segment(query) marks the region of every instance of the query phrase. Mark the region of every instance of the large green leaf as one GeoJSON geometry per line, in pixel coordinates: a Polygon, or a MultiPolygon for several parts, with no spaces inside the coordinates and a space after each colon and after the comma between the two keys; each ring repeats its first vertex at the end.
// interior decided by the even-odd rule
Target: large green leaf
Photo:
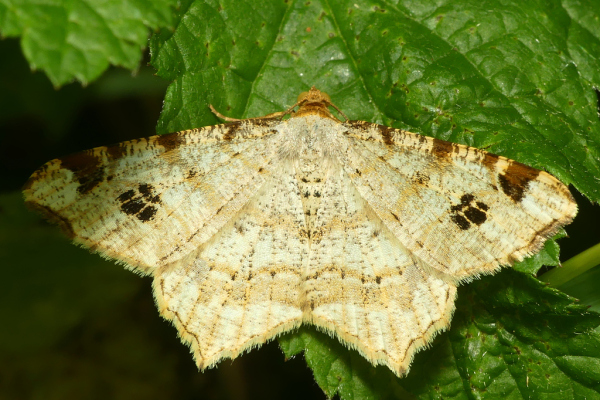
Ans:
{"type": "MultiPolygon", "coordinates": [[[[152,62],[160,75],[173,81],[167,95],[158,130],[164,133],[218,122],[206,106],[210,102],[220,111],[234,117],[251,117],[285,109],[294,103],[296,96],[313,85],[329,93],[334,101],[350,118],[384,123],[444,139],[487,149],[550,172],[594,201],[600,200],[600,127],[593,86],[600,86],[600,81],[588,65],[600,62],[600,24],[580,23],[558,2],[500,2],[462,1],[406,3],[297,1],[229,2],[194,1],[183,13],[175,31],[156,35],[151,42],[152,62]],[[588,60],[584,73],[576,65],[588,60]],[[570,48],[577,48],[576,56],[571,56],[570,48]]],[[[584,13],[581,3],[577,11],[588,20],[599,12],[590,5],[584,13]]]]}
{"type": "MultiPolygon", "coordinates": [[[[161,133],[220,123],[207,107],[211,103],[222,113],[237,118],[258,116],[290,107],[299,93],[314,85],[330,94],[333,100],[350,118],[372,121],[486,149],[549,171],[596,202],[600,199],[600,126],[593,87],[600,87],[600,14],[594,1],[532,2],[502,1],[267,1],[181,1],[175,16],[169,14],[168,2],[82,1],[55,0],[50,2],[0,0],[0,30],[4,36],[22,35],[22,47],[33,68],[43,68],[56,86],[75,78],[86,82],[98,76],[109,63],[135,68],[149,28],[165,27],[151,38],[152,63],[160,76],[172,81],[157,130],[161,133]]],[[[558,264],[557,243],[551,240],[540,254],[507,271],[461,287],[451,330],[438,336],[429,348],[418,353],[408,376],[400,380],[384,367],[375,368],[331,337],[307,327],[280,338],[280,344],[288,358],[302,350],[319,386],[331,397],[337,392],[341,398],[599,398],[600,366],[598,316],[573,303],[573,299],[542,285],[530,276],[542,266],[558,264]]],[[[75,306],[75,316],[38,312],[36,321],[56,314],[63,332],[89,308],[75,306]]],[[[118,291],[109,303],[116,304],[123,298],[118,291]]],[[[49,332],[47,340],[56,340],[61,332],[49,332]]],[[[17,246],[6,236],[7,250],[17,246]]],[[[17,334],[3,338],[19,342],[17,334]]],[[[79,279],[68,272],[64,279],[79,279]]]]}
{"type": "Polygon", "coordinates": [[[142,49],[146,46],[149,29],[170,26],[172,21],[172,6],[175,0],[93,0],[89,1],[75,0],[53,0],[47,1],[25,0],[0,0],[0,35],[7,37],[20,37],[23,51],[29,62],[32,69],[43,69],[56,87],[76,79],[84,84],[97,78],[110,64],[136,70],[142,56],[142,49]]]}
{"type": "MultiPolygon", "coordinates": [[[[176,31],[155,35],[151,42],[152,62],[160,75],[172,81],[158,127],[159,133],[218,123],[206,105],[213,104],[221,113],[238,118],[258,116],[285,109],[294,103],[296,95],[314,85],[330,94],[333,100],[350,118],[378,122],[485,149],[549,171],[596,202],[600,199],[600,128],[593,85],[600,85],[596,71],[589,65],[598,65],[600,28],[589,21],[599,16],[590,3],[584,13],[580,3],[576,12],[557,2],[537,3],[507,2],[423,2],[417,3],[293,1],[252,3],[195,1],[182,13],[176,31]],[[586,61],[584,72],[577,63],[586,61]]],[[[383,367],[375,368],[333,339],[308,327],[279,339],[288,358],[303,351],[318,383],[328,396],[338,393],[342,399],[400,397],[451,398],[578,398],[599,396],[600,365],[597,327],[600,320],[564,295],[543,286],[529,275],[508,271],[461,288],[452,330],[439,336],[430,348],[417,355],[411,374],[399,380],[383,367]]],[[[542,253],[516,266],[520,272],[534,273],[543,265],[558,264],[558,246],[550,240],[542,253]]]]}

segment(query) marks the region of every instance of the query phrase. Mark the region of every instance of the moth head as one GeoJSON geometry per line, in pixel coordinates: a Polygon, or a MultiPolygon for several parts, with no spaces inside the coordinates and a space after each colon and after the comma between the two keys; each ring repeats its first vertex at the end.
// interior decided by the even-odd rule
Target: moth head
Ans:
{"type": "Polygon", "coordinates": [[[313,86],[308,92],[302,92],[298,97],[296,104],[300,105],[304,103],[323,103],[328,105],[332,103],[329,95],[325,93],[320,91],[313,86]]]}
{"type": "Polygon", "coordinates": [[[300,109],[291,116],[294,117],[303,116],[313,114],[317,114],[325,118],[329,118],[334,120],[340,122],[327,108],[332,107],[335,109],[347,120],[348,120],[347,116],[336,106],[332,103],[329,95],[320,91],[313,86],[308,92],[304,92],[299,95],[296,103],[292,108],[298,106],[300,109]]]}

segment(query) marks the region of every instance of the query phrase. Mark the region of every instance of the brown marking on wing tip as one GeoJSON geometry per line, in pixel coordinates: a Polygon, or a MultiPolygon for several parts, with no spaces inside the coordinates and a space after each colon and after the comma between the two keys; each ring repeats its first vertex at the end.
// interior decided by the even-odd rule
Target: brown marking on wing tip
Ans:
{"type": "Polygon", "coordinates": [[[482,163],[488,170],[493,171],[495,170],[496,166],[497,163],[500,157],[501,156],[495,155],[497,154],[489,153],[485,152],[485,156],[482,161],[482,163]]]}
{"type": "Polygon", "coordinates": [[[95,155],[94,155],[92,150],[86,151],[70,155],[59,159],[62,168],[66,168],[76,174],[84,172],[88,173],[96,169],[101,163],[100,159],[95,155]]]}
{"type": "Polygon", "coordinates": [[[47,206],[39,204],[35,202],[31,201],[26,201],[25,203],[28,208],[40,214],[51,223],[58,225],[65,235],[72,239],[76,236],[74,230],[70,221],[57,213],[51,208],[47,206]]]}
{"type": "Polygon", "coordinates": [[[225,141],[229,141],[233,140],[236,136],[236,134],[240,127],[241,123],[240,121],[235,121],[237,122],[233,122],[226,124],[227,128],[223,136],[223,140],[225,141]]]}
{"type": "Polygon", "coordinates": [[[393,134],[395,130],[396,129],[387,126],[381,125],[377,125],[377,127],[380,132],[382,136],[383,141],[385,145],[389,146],[393,145],[393,134]]]}
{"type": "Polygon", "coordinates": [[[169,134],[156,136],[156,143],[164,148],[166,152],[170,151],[179,147],[185,142],[183,136],[178,133],[171,133],[169,134]]]}
{"type": "Polygon", "coordinates": [[[453,153],[455,145],[453,143],[438,139],[433,138],[433,142],[431,152],[433,155],[439,158],[448,158],[453,153]]]}
{"type": "Polygon", "coordinates": [[[519,202],[522,200],[527,189],[530,181],[537,179],[541,171],[515,161],[512,161],[507,169],[504,173],[499,174],[498,179],[503,192],[515,202],[519,202]]]}
{"type": "Polygon", "coordinates": [[[125,147],[121,145],[116,145],[112,146],[106,147],[106,152],[108,156],[109,159],[114,160],[118,159],[126,155],[126,147],[125,147]]]}
{"type": "Polygon", "coordinates": [[[59,159],[61,167],[62,168],[70,170],[75,176],[79,184],[77,192],[81,194],[85,194],[92,190],[97,186],[104,181],[105,176],[105,172],[100,158],[94,154],[92,149],[87,151],[75,154],[59,159]]]}

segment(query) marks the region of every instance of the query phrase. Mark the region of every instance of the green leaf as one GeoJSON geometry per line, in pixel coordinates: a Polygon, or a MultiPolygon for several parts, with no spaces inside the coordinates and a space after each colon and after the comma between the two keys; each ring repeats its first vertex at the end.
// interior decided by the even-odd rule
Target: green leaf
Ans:
{"type": "MultiPolygon", "coordinates": [[[[43,68],[56,86],[76,78],[85,83],[97,77],[109,63],[135,69],[149,28],[176,27],[158,31],[151,39],[152,62],[160,76],[172,80],[157,129],[161,133],[220,123],[207,107],[211,103],[222,113],[237,118],[263,115],[290,107],[299,93],[314,85],[330,94],[334,102],[351,118],[382,123],[485,149],[549,171],[596,202],[600,199],[600,126],[593,87],[600,87],[600,37],[599,10],[593,1],[534,2],[462,1],[385,2],[381,1],[181,1],[173,17],[168,2],[103,1],[71,2],[56,0],[45,2],[0,0],[0,30],[4,36],[21,36],[24,51],[33,68],[43,68]]],[[[531,276],[542,264],[558,264],[558,246],[551,240],[542,253],[514,267],[523,273],[508,270],[461,287],[451,330],[437,336],[429,348],[418,353],[407,377],[399,380],[385,367],[374,368],[356,352],[347,349],[337,340],[308,326],[280,338],[281,347],[289,358],[302,352],[319,385],[327,395],[343,398],[598,398],[600,377],[598,314],[587,312],[572,299],[539,283],[531,276]]],[[[101,311],[112,317],[110,310],[125,307],[137,287],[112,282],[115,269],[106,271],[106,283],[81,286],[94,258],[78,261],[82,251],[74,248],[77,254],[54,253],[57,239],[33,228],[16,235],[9,228],[3,231],[2,265],[21,263],[38,268],[19,270],[3,283],[3,313],[16,325],[2,332],[4,350],[34,348],[30,361],[49,343],[60,343],[87,313],[96,311],[96,301],[71,302],[89,295],[106,301],[101,311]],[[31,237],[40,248],[19,247],[31,237]],[[113,293],[93,291],[115,286],[113,293]],[[9,302],[14,298],[27,299],[18,305],[9,302]],[[38,325],[49,331],[37,335],[38,325]]],[[[144,332],[130,332],[107,354],[116,354],[131,347],[144,332]]],[[[44,373],[61,364],[67,377],[71,363],[39,362],[44,373]]],[[[147,334],[147,352],[162,360],[170,352],[160,353],[147,334]]],[[[174,378],[166,373],[143,372],[140,381],[156,376],[174,378]]],[[[2,207],[15,210],[16,196],[2,207]]],[[[82,382],[77,375],[71,382],[76,389],[82,382]]],[[[161,366],[149,357],[144,365],[161,366]]],[[[109,323],[123,324],[131,321],[109,319],[109,323]]],[[[137,350],[140,359],[146,361],[144,350],[137,350]]],[[[228,368],[223,362],[216,370],[228,368]]]]}
{"type": "Polygon", "coordinates": [[[519,263],[515,264],[514,268],[515,270],[533,275],[537,274],[539,270],[542,266],[559,266],[560,264],[559,256],[560,250],[559,246],[556,240],[565,237],[566,233],[563,231],[545,243],[543,249],[538,253],[526,259],[519,263]]]}
{"type": "Polygon", "coordinates": [[[0,0],[0,35],[7,37],[20,36],[22,49],[32,69],[43,69],[54,85],[58,87],[75,79],[85,84],[97,78],[111,65],[121,66],[133,70],[137,69],[142,56],[142,51],[146,44],[150,27],[154,29],[171,26],[172,22],[172,10],[175,0],[103,0],[81,1],[57,0],[46,1],[24,0],[0,0]]]}
{"type": "MultiPolygon", "coordinates": [[[[596,202],[600,199],[600,125],[593,86],[600,86],[598,74],[600,31],[597,26],[599,12],[591,3],[525,2],[436,1],[391,3],[379,1],[264,1],[258,2],[194,1],[181,11],[176,31],[157,34],[151,40],[152,63],[160,76],[172,80],[157,130],[161,133],[220,123],[207,107],[211,104],[224,115],[239,118],[259,116],[289,108],[299,94],[313,85],[331,95],[333,102],[351,118],[377,122],[488,150],[548,171],[596,202]]],[[[461,287],[452,329],[436,338],[430,348],[417,354],[410,375],[400,380],[384,367],[375,368],[338,341],[308,326],[280,338],[280,345],[289,358],[302,351],[319,385],[329,397],[337,393],[342,398],[582,398],[599,396],[598,316],[574,304],[574,300],[537,282],[531,275],[543,265],[558,265],[558,245],[550,240],[540,254],[515,266],[521,273],[509,271],[461,287]]]]}
{"type": "Polygon", "coordinates": [[[591,310],[598,312],[600,309],[600,295],[598,292],[598,286],[600,283],[600,245],[599,243],[565,262],[561,268],[555,268],[540,276],[541,280],[556,288],[570,295],[579,299],[585,304],[589,305],[591,310]]]}
{"type": "MultiPolygon", "coordinates": [[[[548,288],[534,278],[507,269],[498,278],[488,277],[468,286],[461,288],[451,331],[447,334],[452,354],[467,392],[476,397],[502,398],[584,398],[588,396],[597,397],[598,383],[587,377],[599,373],[596,367],[600,353],[600,336],[593,330],[600,321],[600,315],[586,311],[586,306],[573,304],[573,299],[553,289],[548,288]],[[573,371],[584,366],[588,368],[587,376],[578,375],[573,371]]],[[[418,374],[412,374],[405,380],[408,385],[433,394],[436,386],[419,379],[418,374]]],[[[415,370],[419,371],[419,357],[415,363],[415,370]]],[[[424,364],[421,370],[425,372],[428,364],[424,364]]]]}
{"type": "MultiPolygon", "coordinates": [[[[293,104],[297,95],[314,85],[330,94],[334,103],[351,118],[384,123],[432,136],[489,150],[550,172],[594,201],[600,200],[600,126],[593,87],[600,84],[592,73],[583,76],[568,49],[578,40],[570,35],[568,27],[576,23],[559,3],[482,3],[478,1],[393,5],[382,2],[341,2],[299,1],[227,2],[193,1],[182,13],[176,31],[154,36],[151,41],[152,62],[161,76],[174,81],[168,91],[158,130],[163,133],[220,122],[209,111],[207,104],[211,103],[221,112],[233,117],[242,118],[283,110],[293,104]]],[[[585,16],[598,15],[598,10],[591,8],[585,16]]],[[[586,31],[594,38],[600,38],[598,31],[586,31]]],[[[600,53],[588,53],[598,62],[600,53]]]]}

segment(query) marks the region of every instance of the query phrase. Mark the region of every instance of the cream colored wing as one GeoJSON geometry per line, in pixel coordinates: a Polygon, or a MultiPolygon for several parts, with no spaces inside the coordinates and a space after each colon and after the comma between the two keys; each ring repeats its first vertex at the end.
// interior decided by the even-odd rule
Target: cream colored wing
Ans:
{"type": "Polygon", "coordinates": [[[260,123],[243,121],[125,142],[111,147],[101,147],[49,162],[31,176],[24,189],[26,203],[56,222],[77,242],[110,257],[126,262],[129,267],[147,274],[155,267],[173,262],[196,249],[214,235],[258,190],[272,171],[270,163],[275,154],[277,139],[272,127],[280,122],[261,119],[260,123]]]}
{"type": "Polygon", "coordinates": [[[345,139],[340,140],[340,159],[346,171],[364,198],[404,246],[427,264],[459,280],[467,280],[482,273],[492,273],[502,265],[510,265],[538,251],[546,240],[571,221],[578,209],[567,187],[550,175],[517,162],[473,148],[361,121],[344,122],[346,129],[345,139]]]}
{"type": "Polygon", "coordinates": [[[155,295],[162,315],[174,322],[183,340],[191,345],[199,369],[210,367],[223,358],[234,358],[247,349],[263,343],[277,334],[300,325],[302,321],[301,300],[301,270],[308,251],[307,239],[299,237],[298,230],[304,228],[303,211],[295,179],[282,168],[267,183],[214,237],[184,258],[156,270],[154,282],[155,295]]]}
{"type": "Polygon", "coordinates": [[[442,274],[422,264],[398,241],[356,189],[344,171],[340,167],[330,173],[319,190],[321,205],[314,218],[310,246],[310,256],[303,283],[305,320],[325,329],[351,347],[356,349],[373,364],[385,364],[399,376],[406,373],[415,352],[426,345],[439,330],[448,327],[454,308],[456,286],[444,280],[442,274]]]}

